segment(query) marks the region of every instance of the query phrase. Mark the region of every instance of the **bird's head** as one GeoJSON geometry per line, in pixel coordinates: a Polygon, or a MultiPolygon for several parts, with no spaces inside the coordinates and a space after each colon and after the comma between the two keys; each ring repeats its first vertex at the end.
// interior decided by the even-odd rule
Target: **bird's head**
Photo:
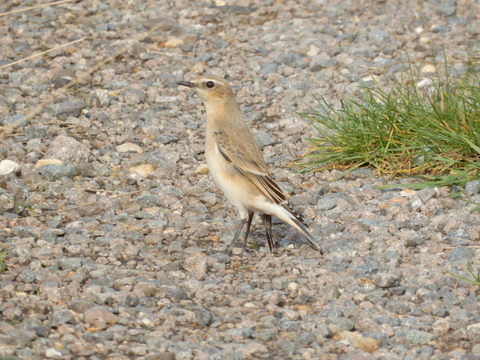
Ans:
{"type": "Polygon", "coordinates": [[[234,95],[233,91],[227,81],[218,76],[210,75],[204,75],[195,79],[190,82],[184,81],[177,82],[177,84],[188,87],[194,90],[206,103],[213,102],[221,102],[228,101],[234,99],[234,95]]]}

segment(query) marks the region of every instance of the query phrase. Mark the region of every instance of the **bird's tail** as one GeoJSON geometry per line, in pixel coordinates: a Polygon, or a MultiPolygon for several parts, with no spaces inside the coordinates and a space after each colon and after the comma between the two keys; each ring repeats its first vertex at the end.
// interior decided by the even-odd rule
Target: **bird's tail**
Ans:
{"type": "Polygon", "coordinates": [[[309,232],[309,228],[302,217],[291,207],[287,203],[282,206],[288,213],[290,221],[285,221],[292,226],[298,231],[308,240],[312,247],[313,247],[319,251],[321,251],[320,245],[318,243],[309,232]]]}

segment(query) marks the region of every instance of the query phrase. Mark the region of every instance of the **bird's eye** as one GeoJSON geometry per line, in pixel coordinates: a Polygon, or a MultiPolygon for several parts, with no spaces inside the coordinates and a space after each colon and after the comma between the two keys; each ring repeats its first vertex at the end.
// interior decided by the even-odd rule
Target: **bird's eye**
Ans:
{"type": "Polygon", "coordinates": [[[215,85],[213,81],[207,81],[206,84],[207,88],[211,88],[210,89],[214,87],[214,85],[215,85]]]}

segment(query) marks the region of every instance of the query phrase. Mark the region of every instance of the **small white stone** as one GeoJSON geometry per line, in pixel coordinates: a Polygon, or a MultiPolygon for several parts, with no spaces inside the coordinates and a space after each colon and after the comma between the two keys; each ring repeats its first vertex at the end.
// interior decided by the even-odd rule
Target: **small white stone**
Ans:
{"type": "Polygon", "coordinates": [[[11,173],[16,173],[20,171],[20,165],[19,165],[13,161],[7,159],[0,162],[0,175],[7,175],[11,173]]]}
{"type": "Polygon", "coordinates": [[[307,56],[312,57],[316,56],[320,53],[320,49],[314,45],[310,45],[309,51],[307,52],[307,56]]]}
{"type": "Polygon", "coordinates": [[[418,199],[414,201],[413,201],[411,205],[412,205],[412,209],[415,210],[421,207],[422,203],[423,202],[419,199],[418,199]]]}
{"type": "Polygon", "coordinates": [[[428,64],[424,66],[423,66],[421,70],[421,73],[424,74],[436,73],[436,69],[434,65],[428,64]]]}
{"type": "Polygon", "coordinates": [[[291,291],[297,291],[299,289],[299,285],[296,283],[292,283],[294,282],[288,284],[288,290],[291,291]]]}
{"type": "Polygon", "coordinates": [[[143,149],[139,146],[135,144],[131,143],[125,143],[116,147],[116,151],[121,153],[130,151],[134,151],[138,153],[138,154],[142,154],[143,153],[143,149]]]}
{"type": "Polygon", "coordinates": [[[45,355],[48,358],[58,358],[62,357],[62,354],[58,351],[53,348],[50,348],[46,350],[45,355]]]}
{"type": "Polygon", "coordinates": [[[418,88],[416,89],[421,89],[434,83],[433,82],[431,79],[425,79],[421,80],[421,81],[417,83],[416,87],[418,88]]]}

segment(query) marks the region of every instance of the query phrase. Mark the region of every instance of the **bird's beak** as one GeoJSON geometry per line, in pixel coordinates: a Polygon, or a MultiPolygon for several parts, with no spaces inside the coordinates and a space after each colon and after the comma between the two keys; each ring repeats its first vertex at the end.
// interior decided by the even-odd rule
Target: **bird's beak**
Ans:
{"type": "Polygon", "coordinates": [[[180,82],[176,82],[176,84],[184,86],[191,88],[193,88],[196,86],[192,83],[187,81],[178,81],[180,82]]]}

